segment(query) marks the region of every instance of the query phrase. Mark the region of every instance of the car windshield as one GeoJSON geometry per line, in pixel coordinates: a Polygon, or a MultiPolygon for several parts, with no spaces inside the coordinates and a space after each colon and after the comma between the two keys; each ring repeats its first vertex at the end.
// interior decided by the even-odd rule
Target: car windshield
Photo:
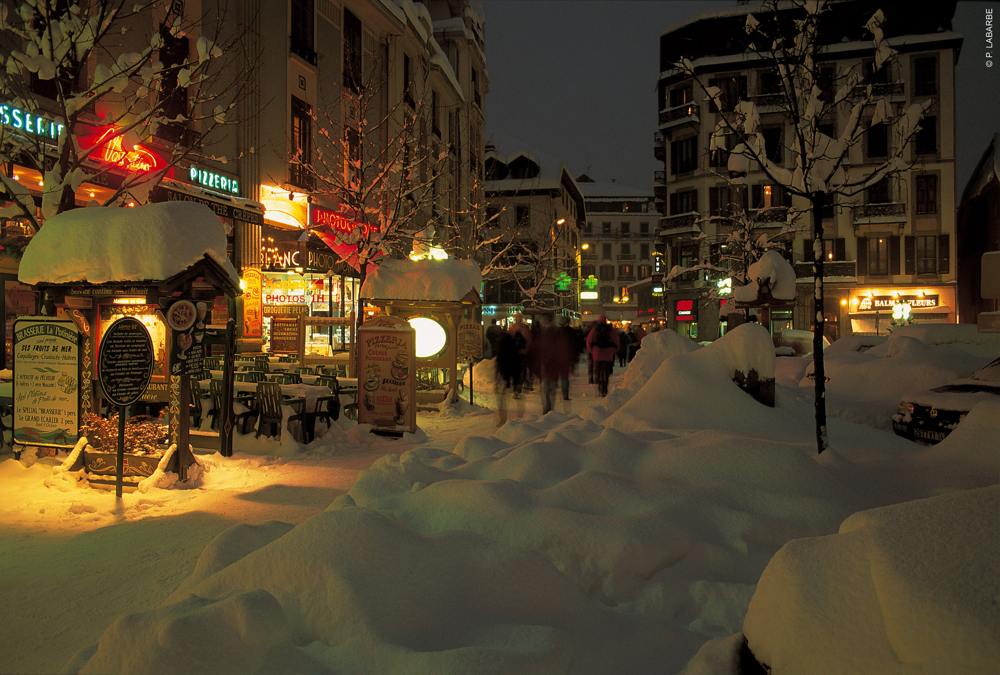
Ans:
{"type": "Polygon", "coordinates": [[[952,384],[939,387],[932,389],[932,391],[943,393],[991,393],[996,395],[1000,395],[1000,385],[993,385],[986,383],[980,384],[964,383],[962,384],[952,384]]]}

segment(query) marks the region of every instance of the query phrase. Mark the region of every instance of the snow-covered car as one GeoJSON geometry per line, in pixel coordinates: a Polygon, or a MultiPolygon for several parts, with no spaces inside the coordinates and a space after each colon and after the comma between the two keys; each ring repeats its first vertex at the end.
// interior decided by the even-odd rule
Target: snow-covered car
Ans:
{"type": "Polygon", "coordinates": [[[907,396],[900,403],[897,411],[892,418],[892,426],[896,434],[921,442],[936,443],[944,439],[961,421],[975,405],[984,400],[1000,400],[1000,357],[976,371],[970,378],[958,380],[951,383],[907,396]]]}

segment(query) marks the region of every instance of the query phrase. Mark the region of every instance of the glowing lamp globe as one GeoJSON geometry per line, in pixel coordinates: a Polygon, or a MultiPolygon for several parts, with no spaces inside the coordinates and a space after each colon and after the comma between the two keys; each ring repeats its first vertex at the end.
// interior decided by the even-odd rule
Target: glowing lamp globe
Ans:
{"type": "Polygon", "coordinates": [[[415,349],[417,358],[428,358],[439,354],[444,348],[447,342],[447,335],[445,329],[435,320],[425,317],[416,317],[409,319],[409,324],[414,328],[416,335],[415,349]]]}

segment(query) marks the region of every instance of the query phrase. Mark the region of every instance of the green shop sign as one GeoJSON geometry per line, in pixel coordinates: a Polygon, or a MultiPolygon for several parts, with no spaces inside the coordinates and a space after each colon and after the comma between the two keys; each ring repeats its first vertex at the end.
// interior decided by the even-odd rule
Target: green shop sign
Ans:
{"type": "Polygon", "coordinates": [[[569,276],[566,272],[561,272],[555,280],[555,287],[558,292],[565,292],[571,290],[574,282],[573,278],[569,276]]]}
{"type": "Polygon", "coordinates": [[[597,289],[599,281],[597,277],[593,275],[589,275],[586,279],[583,280],[583,288],[589,291],[593,291],[597,289]]]}
{"type": "Polygon", "coordinates": [[[40,115],[27,111],[7,103],[0,103],[0,125],[14,129],[45,140],[54,141],[61,135],[65,127],[62,123],[57,122],[40,115]]]}
{"type": "Polygon", "coordinates": [[[226,176],[218,173],[195,165],[191,165],[188,171],[188,178],[191,183],[201,186],[210,190],[236,195],[240,194],[238,179],[226,176]]]}

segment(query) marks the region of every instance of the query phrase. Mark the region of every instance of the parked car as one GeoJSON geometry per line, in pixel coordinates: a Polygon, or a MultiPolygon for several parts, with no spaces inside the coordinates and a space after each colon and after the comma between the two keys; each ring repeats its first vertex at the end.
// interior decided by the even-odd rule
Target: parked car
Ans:
{"type": "Polygon", "coordinates": [[[1000,400],[1000,357],[978,370],[969,378],[956,381],[908,396],[900,404],[892,419],[893,430],[897,434],[913,440],[932,444],[943,440],[961,421],[976,404],[984,400],[1000,400]]]}

